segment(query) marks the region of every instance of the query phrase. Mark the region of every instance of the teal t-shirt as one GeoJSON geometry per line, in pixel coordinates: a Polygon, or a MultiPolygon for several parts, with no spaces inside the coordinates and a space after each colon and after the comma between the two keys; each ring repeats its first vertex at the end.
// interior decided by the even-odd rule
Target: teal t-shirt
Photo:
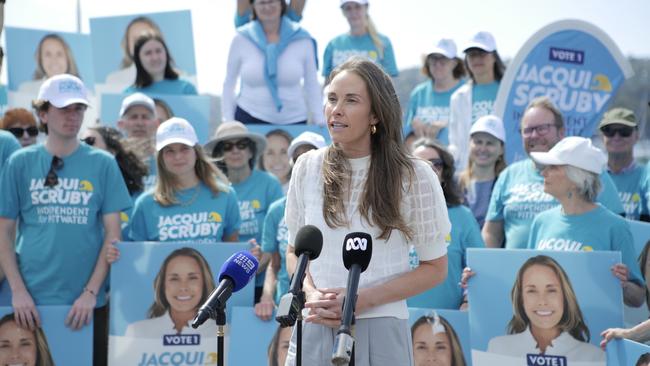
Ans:
{"type": "MultiPolygon", "coordinates": [[[[247,241],[253,238],[261,245],[262,241],[262,231],[264,222],[269,206],[275,201],[284,196],[281,185],[277,179],[266,172],[254,169],[246,180],[231,186],[236,190],[239,201],[239,210],[241,218],[241,225],[239,233],[239,237],[240,241],[247,241]]],[[[260,272],[256,277],[256,286],[259,287],[263,286],[264,278],[264,272],[260,272]]]]}
{"type": "MultiPolygon", "coordinates": [[[[451,90],[444,92],[436,92],[434,88],[434,84],[430,79],[415,87],[411,93],[404,121],[407,126],[411,126],[413,118],[417,118],[424,123],[430,123],[436,121],[444,121],[449,122],[450,112],[450,103],[451,95],[463,84],[459,82],[451,90]]],[[[448,126],[439,131],[437,138],[443,145],[448,145],[449,141],[448,136],[448,126]]]]}
{"type": "Polygon", "coordinates": [[[472,124],[479,118],[486,115],[494,114],[494,103],[498,94],[499,84],[498,80],[487,84],[472,84],[472,124]]]}
{"type": "Polygon", "coordinates": [[[195,187],[182,190],[176,193],[176,198],[179,203],[168,206],[164,206],[155,201],[152,190],[145,192],[137,199],[130,222],[129,236],[132,241],[157,241],[164,242],[169,241],[195,243],[214,243],[223,242],[223,239],[239,229],[240,221],[236,192],[230,188],[225,192],[221,191],[215,196],[205,184],[201,183],[195,187]]]}
{"type": "Polygon", "coordinates": [[[565,215],[560,205],[538,215],[533,221],[527,246],[530,249],[558,251],[621,251],[622,263],[629,267],[629,279],[645,287],[645,283],[641,275],[639,266],[636,259],[631,231],[626,220],[597,204],[597,207],[585,213],[576,215],[565,215]]]}
{"type": "Polygon", "coordinates": [[[0,85],[0,116],[3,116],[7,110],[9,106],[8,105],[8,98],[7,89],[5,85],[0,85]]]}
{"type": "Polygon", "coordinates": [[[323,75],[326,79],[333,69],[337,66],[343,63],[351,57],[356,56],[360,56],[369,59],[382,66],[385,72],[392,76],[397,76],[399,72],[396,64],[394,52],[389,38],[379,33],[379,37],[384,45],[383,56],[381,59],[376,47],[368,33],[360,36],[354,36],[347,33],[338,36],[331,40],[326,46],[323,57],[323,75]]]}
{"type": "MultiPolygon", "coordinates": [[[[130,207],[132,203],[122,176],[115,159],[108,153],[82,144],[71,154],[63,158],[63,165],[56,173],[58,177],[58,185],[52,188],[43,186],[53,158],[42,143],[21,149],[11,156],[7,163],[0,179],[0,191],[3,195],[0,205],[0,216],[19,221],[16,249],[19,269],[26,286],[37,305],[70,305],[79,297],[90,278],[96,263],[103,244],[103,215],[122,211],[130,207]]],[[[97,306],[103,306],[105,300],[104,291],[99,291],[97,298],[97,306]]]]}
{"type": "Polygon", "coordinates": [[[619,196],[624,209],[626,218],[632,220],[639,220],[641,214],[643,209],[642,200],[643,191],[642,190],[642,185],[646,178],[646,168],[637,164],[633,169],[619,174],[609,173],[618,191],[619,196]]]}
{"type": "Polygon", "coordinates": [[[155,186],[157,178],[157,166],[156,155],[154,154],[148,158],[146,163],[148,168],[148,172],[143,181],[144,185],[144,191],[147,191],[151,189],[155,186]]]}
{"type": "MultiPolygon", "coordinates": [[[[487,214],[486,221],[503,221],[505,233],[505,247],[511,249],[526,248],[529,235],[530,224],[538,213],[556,207],[560,203],[543,190],[543,178],[530,158],[512,164],[501,172],[493,189],[487,214]]],[[[620,214],[624,212],[615,187],[608,173],[602,172],[601,177],[602,190],[598,196],[598,201],[614,213],[620,214]]]]}
{"type": "Polygon", "coordinates": [[[125,89],[123,93],[128,94],[139,92],[146,94],[161,94],[184,95],[197,95],[198,93],[195,86],[191,83],[185,80],[180,79],[165,79],[155,82],[148,86],[143,88],[138,88],[132,85],[125,89]]]}
{"type": "MultiPolygon", "coordinates": [[[[449,219],[452,225],[451,233],[447,237],[448,274],[444,282],[427,291],[407,299],[407,303],[409,307],[415,307],[441,309],[458,309],[462,303],[463,291],[459,284],[461,277],[462,271],[466,266],[466,252],[468,248],[481,248],[485,247],[477,222],[469,209],[462,205],[452,207],[448,208],[449,219]]],[[[413,247],[410,248],[410,256],[417,255],[413,247]]]]}
{"type": "Polygon", "coordinates": [[[280,268],[277,274],[277,280],[275,296],[275,302],[279,305],[280,298],[289,290],[290,284],[290,280],[286,268],[286,251],[288,244],[288,229],[285,222],[284,216],[286,204],[286,196],[272,203],[268,210],[264,223],[261,248],[262,252],[271,253],[278,252],[281,260],[280,268]]]}
{"type": "Polygon", "coordinates": [[[9,132],[0,129],[0,172],[6,161],[12,153],[21,148],[21,146],[17,139],[9,132]]]}

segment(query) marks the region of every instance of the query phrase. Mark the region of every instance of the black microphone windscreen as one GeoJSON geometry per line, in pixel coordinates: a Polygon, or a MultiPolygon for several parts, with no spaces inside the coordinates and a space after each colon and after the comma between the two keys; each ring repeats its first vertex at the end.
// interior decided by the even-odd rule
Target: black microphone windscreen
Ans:
{"type": "Polygon", "coordinates": [[[296,256],[299,256],[304,253],[309,253],[309,259],[312,260],[316,259],[320,254],[323,244],[323,237],[321,231],[316,227],[312,225],[306,225],[299,229],[296,235],[294,246],[294,251],[296,256]]]}
{"type": "Polygon", "coordinates": [[[343,260],[345,268],[349,270],[353,264],[358,264],[361,268],[361,272],[366,270],[370,262],[372,255],[372,238],[370,234],[361,232],[354,232],[346,235],[344,241],[342,251],[343,260]]]}

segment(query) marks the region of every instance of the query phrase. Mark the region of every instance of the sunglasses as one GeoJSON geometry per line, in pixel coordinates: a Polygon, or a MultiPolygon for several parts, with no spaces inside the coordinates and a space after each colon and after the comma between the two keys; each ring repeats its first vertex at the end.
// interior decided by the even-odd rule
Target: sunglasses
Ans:
{"type": "Polygon", "coordinates": [[[55,187],[58,183],[58,176],[56,171],[62,169],[64,165],[63,159],[53,155],[50,168],[46,176],[44,185],[47,187],[55,187]]]}
{"type": "Polygon", "coordinates": [[[438,158],[436,159],[429,159],[428,161],[432,164],[434,169],[438,171],[442,171],[444,167],[444,162],[442,159],[438,158]]]}
{"type": "Polygon", "coordinates": [[[80,140],[82,141],[86,143],[86,144],[90,146],[94,146],[96,139],[94,136],[89,136],[82,139],[80,140]]]}
{"type": "Polygon", "coordinates": [[[16,138],[20,138],[23,137],[25,132],[31,137],[36,137],[39,133],[38,128],[34,126],[32,126],[25,128],[17,127],[9,128],[8,131],[12,133],[16,138]]]}
{"type": "Polygon", "coordinates": [[[223,143],[222,147],[223,151],[230,151],[235,147],[239,150],[244,150],[248,148],[251,144],[251,141],[247,139],[241,139],[243,140],[231,141],[227,141],[223,143]]]}
{"type": "Polygon", "coordinates": [[[617,133],[622,137],[630,137],[633,133],[635,128],[634,127],[626,126],[619,126],[615,127],[610,125],[611,126],[605,126],[601,128],[601,132],[607,137],[614,137],[617,133]]]}

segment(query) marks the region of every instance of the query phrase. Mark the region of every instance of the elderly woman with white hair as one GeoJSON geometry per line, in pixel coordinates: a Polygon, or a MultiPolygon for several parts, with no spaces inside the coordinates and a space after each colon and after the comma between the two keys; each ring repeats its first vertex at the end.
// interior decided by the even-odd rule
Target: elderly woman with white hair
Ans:
{"type": "Polygon", "coordinates": [[[542,174],[544,178],[544,191],[558,200],[560,205],[537,215],[532,224],[528,244],[529,249],[565,251],[621,251],[622,262],[611,267],[612,274],[621,281],[625,303],[630,306],[638,307],[643,304],[645,297],[645,285],[635,258],[631,232],[626,220],[595,202],[601,187],[599,176],[606,162],[606,156],[591,144],[591,140],[580,137],[567,137],[557,143],[549,152],[532,152],[531,156],[535,163],[543,166],[542,174]]]}

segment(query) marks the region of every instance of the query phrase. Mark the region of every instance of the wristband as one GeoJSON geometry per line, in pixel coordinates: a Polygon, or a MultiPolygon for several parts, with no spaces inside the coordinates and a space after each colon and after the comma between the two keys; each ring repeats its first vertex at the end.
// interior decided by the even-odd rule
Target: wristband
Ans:
{"type": "Polygon", "coordinates": [[[88,292],[90,293],[94,296],[96,297],[97,295],[98,294],[94,291],[86,287],[85,286],[83,290],[84,292],[88,292]]]}

